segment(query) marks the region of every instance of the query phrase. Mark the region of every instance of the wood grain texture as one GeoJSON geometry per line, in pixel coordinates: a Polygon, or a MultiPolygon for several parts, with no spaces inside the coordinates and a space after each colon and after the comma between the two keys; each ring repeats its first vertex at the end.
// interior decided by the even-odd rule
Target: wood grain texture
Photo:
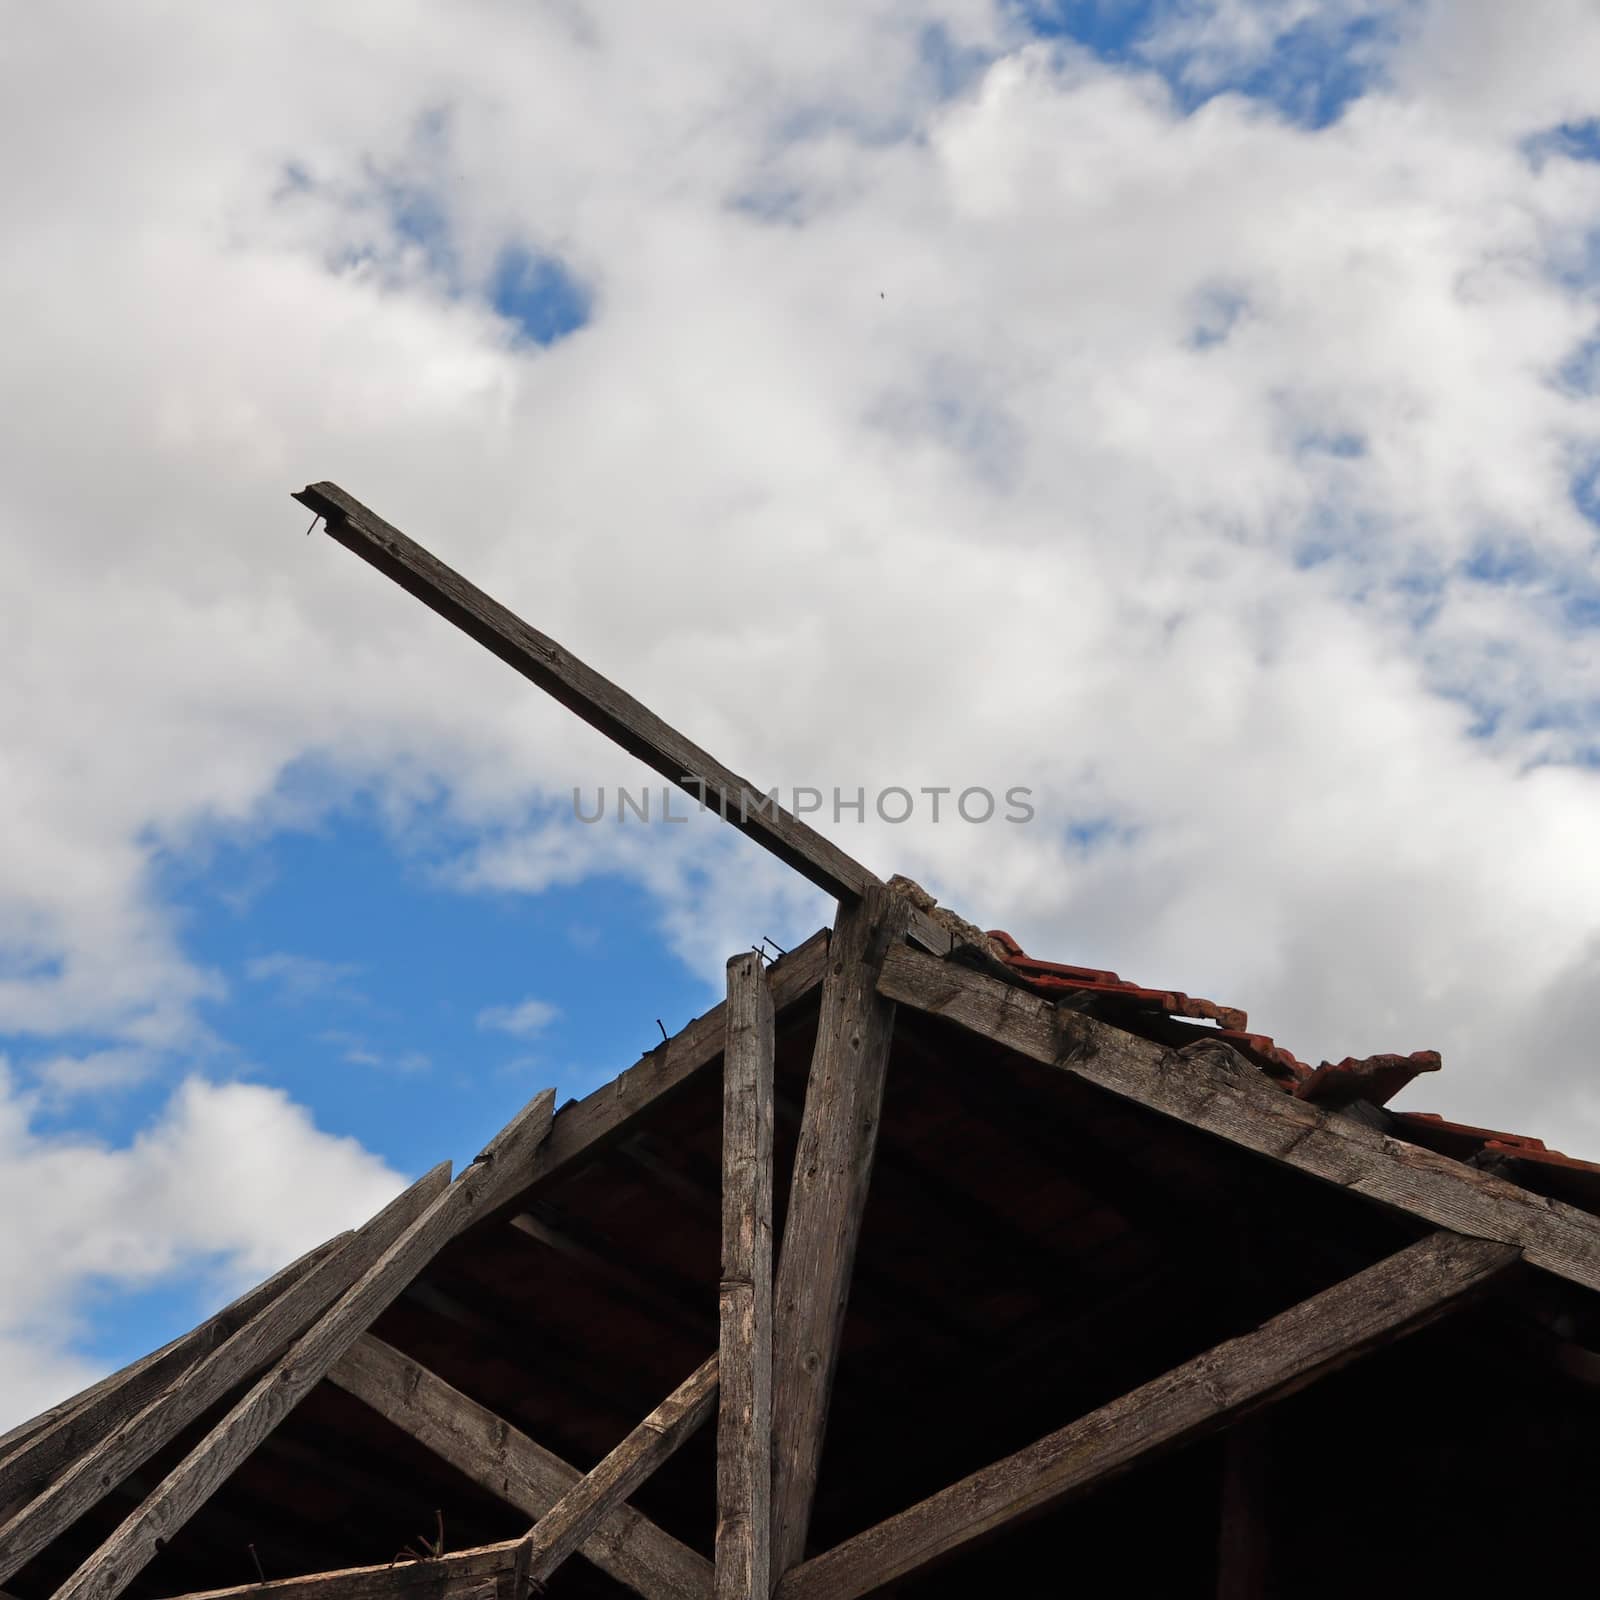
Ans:
{"type": "Polygon", "coordinates": [[[721,1395],[718,1420],[715,1585],[717,1600],[765,1600],[770,1588],[770,1516],[772,1477],[772,1258],[775,1035],[772,994],[762,958],[748,951],[727,963],[727,1034],[724,1061],[722,1172],[722,1266],[719,1290],[721,1395]]]}
{"type": "Polygon", "coordinates": [[[419,1213],[447,1180],[442,1169],[406,1194],[261,1309],[243,1325],[77,1458],[67,1469],[0,1527],[0,1580],[8,1578],[212,1405],[279,1355],[312,1320],[326,1310],[419,1213]]]}
{"type": "Polygon", "coordinates": [[[905,936],[908,903],[886,890],[870,887],[859,902],[841,905],[831,942],[817,1037],[802,1116],[774,1293],[772,1561],[773,1581],[803,1558],[859,1232],[873,1163],[896,1007],[876,988],[884,960],[905,936]]]}
{"type": "Polygon", "coordinates": [[[525,1185],[534,1150],[547,1137],[552,1121],[554,1091],[540,1093],[485,1149],[454,1183],[448,1185],[313,1325],[295,1341],[281,1361],[269,1369],[57,1592],[56,1600],[113,1600],[259,1444],[326,1374],[334,1363],[458,1231],[525,1185]]]}
{"type": "Polygon", "coordinates": [[[1179,1053],[1054,1005],[1020,989],[911,950],[891,950],[879,984],[883,995],[950,1022],[1131,1101],[1438,1227],[1518,1246],[1529,1263],[1590,1289],[1600,1289],[1600,1218],[1564,1204],[1282,1092],[1227,1047],[1179,1053]]]}
{"type": "Polygon", "coordinates": [[[777,1600],[854,1600],[1030,1515],[1041,1512],[1316,1380],[1334,1369],[1443,1315],[1517,1264],[1515,1247],[1441,1231],[1288,1310],[1253,1331],[1225,1343],[794,1569],[777,1587],[777,1600]]]}
{"type": "Polygon", "coordinates": [[[718,1358],[714,1354],[577,1483],[570,1487],[524,1539],[516,1560],[511,1600],[522,1600],[528,1592],[540,1592],[550,1577],[630,1495],[706,1421],[716,1404],[718,1389],[718,1358]]]}
{"type": "Polygon", "coordinates": [[[179,1600],[481,1600],[509,1600],[513,1564],[524,1541],[520,1538],[446,1554],[442,1558],[342,1569],[183,1595],[179,1600]]]}
{"type": "MultiPolygon", "coordinates": [[[[543,1517],[583,1476],[577,1469],[398,1350],[367,1333],[330,1369],[329,1380],[359,1399],[480,1486],[533,1519],[543,1517]]],[[[646,1600],[708,1600],[713,1592],[713,1568],[706,1558],[668,1535],[636,1510],[622,1504],[611,1511],[578,1548],[580,1555],[646,1600]]]]}
{"type": "MultiPolygon", "coordinates": [[[[198,1327],[36,1419],[40,1425],[27,1433],[0,1461],[0,1506],[37,1495],[46,1485],[148,1405],[179,1378],[210,1358],[220,1345],[228,1342],[351,1237],[346,1233],[315,1248],[229,1304],[198,1327]]],[[[0,1563],[8,1551],[7,1529],[0,1529],[0,1563]]],[[[0,1579],[10,1575],[11,1568],[0,1573],[0,1579]]]]}
{"type": "MultiPolygon", "coordinates": [[[[334,483],[325,481],[309,485],[292,496],[323,519],[329,536],[380,571],[676,787],[717,810],[729,822],[835,898],[851,901],[880,879],[821,834],[774,802],[762,807],[742,801],[765,793],[710,755],[622,689],[530,625],[334,483]]],[[[918,934],[936,954],[949,953],[949,933],[918,913],[918,934]]]]}

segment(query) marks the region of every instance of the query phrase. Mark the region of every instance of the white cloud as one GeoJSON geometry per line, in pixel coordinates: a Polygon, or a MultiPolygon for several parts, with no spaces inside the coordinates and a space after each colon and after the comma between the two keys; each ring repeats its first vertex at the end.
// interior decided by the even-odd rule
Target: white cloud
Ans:
{"type": "Polygon", "coordinates": [[[186,1079],[150,1126],[126,1146],[112,1147],[82,1134],[46,1134],[32,1125],[33,1102],[20,1093],[0,1062],[0,1207],[12,1221],[0,1237],[0,1280],[7,1288],[0,1310],[0,1427],[38,1410],[98,1375],[93,1363],[70,1353],[94,1292],[200,1281],[219,1304],[339,1230],[363,1222],[399,1190],[401,1178],[352,1139],[329,1136],[278,1089],[186,1079]]]}
{"type": "Polygon", "coordinates": [[[80,1055],[61,1054],[48,1057],[32,1066],[31,1075],[48,1098],[58,1101],[67,1101],[82,1095],[96,1095],[111,1090],[131,1087],[147,1080],[159,1070],[159,1061],[151,1052],[126,1048],[114,1048],[88,1052],[80,1055]]]}
{"type": "MultiPolygon", "coordinates": [[[[763,785],[1029,784],[1040,812],[1030,827],[828,825],[878,871],[903,870],[1034,949],[1239,1003],[1302,1055],[1438,1046],[1448,1068],[1427,1099],[1600,1156],[1581,1007],[1600,938],[1595,635],[1565,609],[1593,580],[1594,527],[1573,506],[1572,480],[1600,457],[1600,401],[1560,372],[1596,330],[1600,165],[1523,148],[1540,129],[1600,113],[1592,72],[1600,20],[1576,0],[1547,14],[1470,2],[1389,10],[1367,92],[1316,132],[1234,94],[1181,116],[1165,79],[1032,42],[975,0],[787,7],[373,7],[34,9],[8,39],[0,176],[11,199],[0,288],[15,317],[0,372],[0,514],[8,669],[0,689],[0,1030],[58,1038],[63,1059],[205,1046],[197,1007],[222,991],[161,895],[158,861],[224,832],[267,831],[370,791],[402,834],[424,797],[476,832],[451,881],[530,891],[617,871],[652,892],[671,944],[715,978],[729,949],[808,931],[826,912],[810,888],[707,823],[648,831],[570,821],[571,786],[640,781],[632,764],[303,522],[287,489],[331,475],[763,785]],[[520,344],[480,291],[508,242],[559,255],[593,293],[594,324],[545,352],[520,344]],[[923,26],[994,62],[940,101],[923,26]],[[450,257],[392,225],[400,191],[437,203],[450,257]],[[1489,583],[1482,555],[1515,550],[1521,576],[1489,583]]],[[[1244,70],[1309,13],[1283,3],[1180,7],[1192,78],[1244,70]]]]}
{"type": "Polygon", "coordinates": [[[481,1010],[477,1016],[477,1026],[481,1029],[503,1032],[517,1037],[531,1038],[546,1030],[560,1015],[560,1009],[549,1002],[534,997],[530,997],[514,1004],[493,1006],[481,1010]]]}
{"type": "Polygon", "coordinates": [[[361,970],[356,964],[330,962],[289,952],[276,952],[247,960],[244,967],[246,977],[251,981],[271,985],[286,1004],[299,1005],[313,998],[346,991],[347,981],[361,970]]]}

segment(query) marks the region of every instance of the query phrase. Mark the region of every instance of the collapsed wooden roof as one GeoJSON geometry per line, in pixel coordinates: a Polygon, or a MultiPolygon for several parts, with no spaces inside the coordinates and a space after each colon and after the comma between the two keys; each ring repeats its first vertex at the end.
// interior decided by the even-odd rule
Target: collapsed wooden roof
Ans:
{"type": "MultiPolygon", "coordinates": [[[[1400,1058],[1298,1075],[1234,1013],[1080,969],[1048,968],[868,872],[785,812],[744,825],[840,899],[836,924],[769,967],[752,951],[730,960],[728,999],[591,1096],[560,1108],[538,1095],[459,1177],[438,1167],[356,1232],[330,1241],[180,1340],[0,1439],[0,1585],[18,1600],[144,1600],[225,1590],[248,1600],[521,1600],[529,1594],[822,1598],[1032,1591],[1108,1567],[1133,1592],[1239,1596],[1392,1593],[1550,1570],[1586,1552],[1574,1510],[1600,1489],[1595,1440],[1600,1241],[1587,1170],[1384,1110],[1400,1058]]],[[[736,794],[742,781],[329,484],[304,492],[332,532],[662,771],[736,794]]]]}

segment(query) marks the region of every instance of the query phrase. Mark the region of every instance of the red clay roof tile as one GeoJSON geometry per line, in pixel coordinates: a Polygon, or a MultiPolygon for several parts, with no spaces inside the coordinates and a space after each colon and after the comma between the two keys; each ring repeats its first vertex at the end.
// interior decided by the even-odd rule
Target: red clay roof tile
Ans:
{"type": "MultiPolygon", "coordinates": [[[[1026,955],[1014,938],[1000,930],[988,934],[1001,960],[1025,987],[1057,1001],[1069,996],[1130,1031],[1152,1033],[1159,1018],[1172,1017],[1216,1022],[1215,1036],[1235,1048],[1287,1093],[1338,1110],[1360,1101],[1382,1107],[1421,1074],[1441,1069],[1439,1053],[1421,1050],[1408,1055],[1386,1054],[1322,1063],[1313,1069],[1265,1035],[1248,1032],[1246,1012],[1175,991],[1142,987],[1106,970],[1044,961],[1026,955]]],[[[1526,1185],[1600,1214],[1600,1165],[1547,1149],[1539,1139],[1449,1121],[1433,1113],[1391,1112],[1400,1137],[1461,1161],[1496,1159],[1511,1165],[1526,1185]]]]}

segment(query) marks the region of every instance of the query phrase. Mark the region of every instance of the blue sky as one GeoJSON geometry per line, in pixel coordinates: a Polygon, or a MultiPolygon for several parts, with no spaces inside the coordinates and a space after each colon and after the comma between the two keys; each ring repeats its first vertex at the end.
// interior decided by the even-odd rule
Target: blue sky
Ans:
{"type": "MultiPolygon", "coordinates": [[[[295,25],[194,4],[137,24],[108,5],[78,101],[41,101],[0,290],[29,308],[0,377],[0,531],[25,610],[0,712],[0,1199],[65,1164],[61,1205],[0,1244],[0,1272],[41,1287],[0,1322],[0,1406],[22,1411],[154,1345],[441,1157],[464,1161],[538,1088],[581,1096],[716,1000],[721,957],[765,934],[792,943],[826,913],[743,841],[570,823],[570,790],[631,773],[510,671],[305,526],[288,490],[330,475],[760,782],[1030,785],[1037,826],[837,829],[843,847],[1038,949],[1240,1005],[1302,1055],[1443,1048],[1452,1111],[1600,1154],[1583,997],[1600,974],[1595,793],[1600,114],[1576,38],[1585,10],[1539,30],[1486,3],[1148,3],[928,0],[924,15],[873,2],[761,22],[709,6],[578,29],[560,8],[464,5],[376,43],[335,3],[328,48],[309,69],[295,25]],[[288,76],[336,74],[287,99],[288,76]],[[125,149],[114,186],[96,149],[125,149]]],[[[18,106],[78,57],[74,31],[39,13],[9,69],[18,106]]]]}

